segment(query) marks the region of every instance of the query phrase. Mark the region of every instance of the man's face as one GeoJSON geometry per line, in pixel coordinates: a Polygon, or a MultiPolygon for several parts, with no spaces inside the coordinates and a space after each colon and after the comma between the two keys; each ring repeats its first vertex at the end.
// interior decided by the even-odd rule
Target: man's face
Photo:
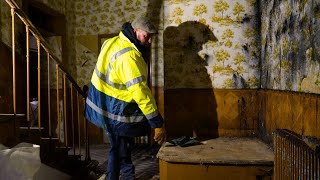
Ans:
{"type": "Polygon", "coordinates": [[[151,39],[151,34],[145,31],[138,29],[136,29],[135,32],[136,32],[136,36],[139,41],[141,45],[149,45],[151,43],[152,37],[151,39]]]}

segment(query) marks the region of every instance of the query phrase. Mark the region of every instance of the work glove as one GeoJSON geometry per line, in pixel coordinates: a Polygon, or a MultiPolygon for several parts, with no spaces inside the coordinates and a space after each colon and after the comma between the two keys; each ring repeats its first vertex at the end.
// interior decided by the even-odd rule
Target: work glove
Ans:
{"type": "Polygon", "coordinates": [[[161,145],[166,142],[166,134],[165,127],[163,126],[160,128],[155,128],[154,139],[159,145],[161,145]]]}

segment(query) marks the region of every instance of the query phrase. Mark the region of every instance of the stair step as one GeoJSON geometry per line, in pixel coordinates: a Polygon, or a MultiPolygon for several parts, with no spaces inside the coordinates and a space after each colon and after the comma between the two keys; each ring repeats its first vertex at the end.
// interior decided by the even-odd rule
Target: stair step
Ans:
{"type": "Polygon", "coordinates": [[[0,114],[0,122],[7,122],[13,120],[14,117],[16,117],[16,119],[20,119],[25,117],[25,114],[0,114]]]}
{"type": "Polygon", "coordinates": [[[61,147],[57,147],[55,148],[66,149],[72,149],[72,147],[66,146],[68,147],[64,146],[59,146],[61,147]]]}
{"type": "Polygon", "coordinates": [[[71,147],[56,147],[54,151],[56,152],[54,153],[58,153],[61,157],[62,154],[62,157],[68,157],[68,155],[69,151],[73,148],[71,147]]]}
{"type": "Polygon", "coordinates": [[[72,155],[74,154],[70,155],[69,153],[68,157],[69,159],[78,160],[82,158],[80,157],[84,156],[80,154],[72,155]]]}
{"type": "MultiPolygon", "coordinates": [[[[39,130],[39,128],[37,127],[32,127],[20,126],[22,127],[18,127],[22,130],[29,130],[30,127],[30,130],[39,130]]],[[[40,130],[44,130],[46,128],[42,127],[41,126],[40,130]]]]}
{"type": "Polygon", "coordinates": [[[70,147],[60,146],[61,147],[56,147],[56,151],[57,150],[64,152],[67,152],[71,150],[72,149],[74,148],[70,147]]]}
{"type": "Polygon", "coordinates": [[[48,137],[41,137],[41,140],[59,140],[59,138],[54,138],[50,137],[52,138],[48,137]]]}

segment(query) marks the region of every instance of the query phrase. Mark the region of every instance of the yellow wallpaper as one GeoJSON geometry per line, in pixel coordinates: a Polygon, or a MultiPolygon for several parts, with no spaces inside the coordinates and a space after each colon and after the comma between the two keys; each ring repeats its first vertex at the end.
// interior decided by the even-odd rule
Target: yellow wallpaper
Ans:
{"type": "MultiPolygon", "coordinates": [[[[126,21],[130,21],[141,15],[149,14],[160,29],[158,36],[154,37],[154,43],[152,47],[152,82],[154,86],[165,86],[165,88],[179,88],[183,87],[198,88],[206,87],[221,88],[258,88],[260,84],[265,88],[319,93],[319,67],[318,58],[320,53],[318,46],[320,40],[319,35],[319,2],[310,0],[302,1],[293,0],[293,4],[282,2],[278,5],[262,0],[260,4],[267,4],[266,8],[261,8],[262,13],[261,22],[261,38],[257,32],[257,21],[261,17],[256,16],[257,8],[254,0],[167,0],[163,1],[135,0],[83,0],[69,1],[61,0],[55,1],[39,0],[50,7],[66,15],[67,23],[67,37],[66,41],[67,53],[67,66],[73,76],[82,85],[89,83],[91,75],[98,53],[93,51],[85,45],[78,42],[78,37],[85,36],[97,36],[101,34],[118,33],[122,24],[126,21]],[[210,39],[204,36],[203,29],[215,38],[210,39]],[[196,22],[198,28],[192,28],[188,27],[191,22],[196,22]],[[260,50],[260,42],[262,48],[261,52],[262,66],[259,66],[260,50]],[[291,24],[294,28],[288,28],[289,24],[288,17],[292,20],[291,24]],[[262,81],[260,82],[260,71],[262,76],[262,81]],[[83,65],[84,59],[88,62],[83,65]],[[294,14],[290,9],[295,9],[294,14]],[[307,23],[312,20],[313,24],[307,23]]],[[[11,47],[11,17],[5,1],[0,1],[0,15],[1,41],[11,47]]],[[[19,5],[22,1],[17,1],[19,5]]]]}
{"type": "MultiPolygon", "coordinates": [[[[71,2],[62,0],[56,1],[41,0],[41,2],[58,11],[66,15],[67,23],[67,44],[68,58],[66,63],[68,68],[80,85],[89,84],[93,68],[99,53],[94,52],[77,42],[77,37],[89,35],[97,36],[99,34],[118,33],[123,23],[127,21],[132,21],[135,17],[148,14],[155,19],[160,30],[158,35],[154,39],[154,43],[152,49],[152,82],[154,86],[164,86],[165,82],[168,86],[165,88],[190,87],[201,88],[201,87],[228,88],[240,88],[244,87],[257,88],[259,72],[258,73],[257,48],[255,40],[256,33],[254,27],[255,23],[254,8],[254,3],[250,0],[235,1],[227,0],[204,0],[200,1],[190,0],[179,1],[179,0],[158,1],[138,0],[116,0],[112,1],[102,0],[85,1],[81,0],[71,2]],[[190,21],[196,21],[208,27],[215,38],[206,42],[202,42],[202,48],[197,52],[187,53],[180,49],[176,53],[169,53],[173,49],[163,48],[163,42],[168,41],[169,43],[182,42],[182,48],[187,45],[191,47],[192,39],[201,38],[197,30],[191,28],[184,34],[179,31],[179,25],[190,21]],[[163,39],[165,37],[170,36],[170,28],[177,28],[180,35],[179,38],[163,39]],[[198,69],[194,70],[193,58],[203,62],[195,62],[198,69]],[[197,77],[203,77],[199,82],[197,77]],[[189,35],[194,36],[188,40],[189,35]],[[87,63],[83,65],[85,59],[87,63]],[[179,54],[179,58],[175,57],[179,54]],[[187,64],[182,60],[186,60],[187,64]]],[[[8,35],[3,35],[6,31],[2,31],[2,38],[4,42],[10,42],[8,35]]]]}
{"type": "Polygon", "coordinates": [[[209,87],[218,88],[258,88],[259,82],[259,51],[257,41],[255,6],[254,2],[250,0],[242,0],[238,1],[228,0],[203,0],[199,1],[191,0],[184,1],[178,0],[165,0],[164,5],[164,69],[165,75],[164,80],[166,89],[175,88],[205,88],[209,87]],[[210,35],[215,38],[207,38],[210,35]]]}
{"type": "MultiPolygon", "coordinates": [[[[150,11],[150,3],[146,0],[112,0],[114,1],[104,0],[82,1],[75,1],[75,34],[76,54],[77,76],[77,81],[81,87],[90,83],[91,76],[99,53],[94,51],[78,40],[83,37],[95,36],[98,37],[98,35],[118,33],[121,29],[122,24],[128,21],[132,21],[135,17],[145,15],[150,11]]],[[[153,57],[157,59],[153,65],[153,82],[155,85],[163,83],[163,78],[159,80],[158,75],[160,72],[162,75],[162,67],[159,67],[159,63],[164,62],[158,58],[161,57],[161,52],[158,52],[158,44],[162,40],[157,38],[157,40],[152,49],[157,53],[153,53],[153,57]]],[[[160,9],[156,5],[155,8],[160,9]]]]}
{"type": "MultiPolygon", "coordinates": [[[[80,87],[81,87],[84,85],[88,85],[90,82],[92,73],[95,66],[96,61],[97,57],[97,52],[90,50],[86,44],[81,43],[81,41],[77,40],[76,44],[77,54],[77,59],[76,63],[77,69],[78,78],[77,81],[80,87]]],[[[98,40],[97,37],[95,41],[97,45],[98,44],[98,40]]]]}
{"type": "MultiPolygon", "coordinates": [[[[160,6],[162,9],[158,15],[160,20],[158,25],[160,30],[158,36],[154,38],[154,43],[152,49],[152,84],[155,86],[165,86],[167,88],[178,88],[182,87],[201,88],[205,87],[224,88],[257,88],[259,84],[258,53],[256,38],[257,34],[254,28],[256,21],[253,1],[245,0],[235,2],[230,0],[223,1],[201,0],[203,1],[188,0],[180,1],[176,0],[164,1],[158,7],[147,1],[120,0],[114,1],[95,0],[95,1],[75,1],[76,27],[75,26],[76,36],[105,34],[112,33],[118,33],[123,23],[131,20],[140,15],[144,15],[154,11],[160,6]],[[194,39],[201,38],[198,30],[190,28],[186,35],[179,31],[179,25],[189,21],[196,21],[209,28],[211,33],[215,38],[206,42],[202,42],[202,48],[197,52],[189,53],[183,52],[184,45],[188,45],[188,33],[192,35],[194,39]],[[176,44],[184,41],[186,41],[178,50],[163,47],[163,43],[176,44]],[[178,32],[177,38],[170,38],[170,33],[175,33],[178,32]],[[177,28],[177,31],[170,32],[172,28],[177,28]],[[194,58],[202,62],[194,62],[194,58]]],[[[78,82],[82,85],[90,83],[91,76],[98,54],[77,43],[76,49],[77,69],[78,82]],[[82,67],[81,66],[85,60],[86,64],[82,67]]]]}

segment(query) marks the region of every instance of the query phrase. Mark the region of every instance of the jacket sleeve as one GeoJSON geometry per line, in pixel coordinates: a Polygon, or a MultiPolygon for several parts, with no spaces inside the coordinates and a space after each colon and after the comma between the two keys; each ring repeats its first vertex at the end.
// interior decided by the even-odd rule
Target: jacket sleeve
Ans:
{"type": "Polygon", "coordinates": [[[119,72],[120,79],[125,83],[128,90],[132,96],[133,100],[137,103],[139,107],[150,123],[151,127],[155,128],[162,127],[163,119],[161,115],[158,111],[156,103],[150,89],[147,85],[147,69],[146,64],[141,56],[135,54],[135,53],[131,53],[126,59],[122,59],[120,66],[118,68],[117,72],[119,72]]]}

